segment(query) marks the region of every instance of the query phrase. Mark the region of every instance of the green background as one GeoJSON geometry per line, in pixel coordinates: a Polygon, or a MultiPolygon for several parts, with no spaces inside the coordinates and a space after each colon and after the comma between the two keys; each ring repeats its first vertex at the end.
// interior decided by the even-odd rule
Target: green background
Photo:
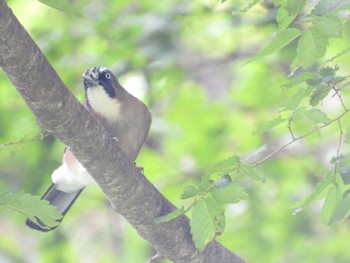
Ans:
{"type": "MultiPolygon", "coordinates": [[[[295,54],[295,42],[281,52],[243,65],[246,61],[267,43],[277,28],[274,18],[274,8],[270,5],[258,5],[245,14],[234,13],[247,1],[227,1],[221,4],[219,0],[165,1],[80,1],[76,3],[84,18],[58,11],[37,1],[12,0],[7,2],[69,89],[82,101],[84,96],[81,74],[89,68],[97,65],[109,67],[117,74],[122,85],[143,100],[153,112],[153,122],[149,138],[137,161],[138,165],[144,167],[146,177],[175,205],[180,206],[188,203],[178,198],[186,184],[197,184],[200,178],[212,164],[233,155],[245,156],[266,143],[271,150],[291,140],[285,124],[262,134],[252,133],[277,116],[289,94],[280,88],[290,72],[289,66],[295,54]]],[[[266,179],[265,183],[248,179],[241,182],[250,195],[249,199],[226,207],[226,231],[217,240],[248,262],[350,262],[349,235],[349,221],[331,227],[322,224],[321,215],[322,199],[293,216],[293,203],[311,193],[330,168],[329,159],[337,153],[339,132],[335,124],[292,145],[258,167],[266,179]]],[[[57,230],[46,234],[34,232],[25,226],[23,216],[9,209],[0,208],[0,262],[144,262],[155,253],[147,241],[143,240],[121,215],[114,212],[98,186],[92,186],[85,190],[57,230]]],[[[64,146],[52,136],[43,140],[0,147],[0,192],[24,191],[41,196],[51,182],[50,175],[60,164],[64,146]]],[[[0,71],[0,145],[36,137],[42,132],[34,117],[4,74],[0,71]]],[[[326,57],[332,57],[348,45],[350,33],[345,29],[341,39],[332,40],[326,57]]],[[[320,105],[330,117],[338,115],[339,102],[329,97],[320,105]]],[[[344,75],[349,74],[350,61],[348,56],[343,56],[336,61],[344,75]]],[[[300,120],[294,127],[297,134],[303,134],[314,127],[306,121],[300,120]]],[[[343,144],[341,150],[346,153],[349,145],[343,144]]],[[[344,90],[344,101],[348,99],[348,92],[344,90]]]]}

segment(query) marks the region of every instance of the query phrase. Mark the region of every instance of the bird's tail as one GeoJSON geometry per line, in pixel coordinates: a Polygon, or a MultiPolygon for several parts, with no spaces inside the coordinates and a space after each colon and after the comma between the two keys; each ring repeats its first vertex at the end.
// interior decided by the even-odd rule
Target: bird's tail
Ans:
{"type": "MultiPolygon", "coordinates": [[[[52,184],[46,192],[42,197],[43,198],[40,199],[49,201],[50,204],[56,206],[57,210],[61,211],[62,217],[59,221],[60,222],[61,222],[64,216],[69,210],[84,188],[81,189],[70,193],[68,193],[61,191],[56,188],[55,184],[52,184]]],[[[52,230],[56,228],[58,226],[52,227],[50,227],[44,224],[40,219],[36,217],[36,222],[32,221],[33,220],[27,219],[26,222],[27,226],[33,229],[38,230],[43,232],[47,232],[52,230]]]]}

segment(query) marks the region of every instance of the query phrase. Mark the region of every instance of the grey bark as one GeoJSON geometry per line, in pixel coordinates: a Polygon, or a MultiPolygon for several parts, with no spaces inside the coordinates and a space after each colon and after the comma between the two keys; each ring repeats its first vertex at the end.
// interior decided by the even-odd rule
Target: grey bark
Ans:
{"type": "Polygon", "coordinates": [[[184,215],[169,222],[156,224],[154,218],[168,213],[176,208],[140,173],[138,168],[128,160],[117,144],[83,107],[69,91],[26,31],[3,0],[0,0],[0,65],[8,77],[36,117],[39,125],[71,148],[74,154],[90,173],[110,201],[113,208],[123,215],[144,239],[148,240],[162,257],[168,258],[174,262],[245,262],[216,241],[209,243],[202,254],[196,250],[191,237],[188,218],[184,215]]]}

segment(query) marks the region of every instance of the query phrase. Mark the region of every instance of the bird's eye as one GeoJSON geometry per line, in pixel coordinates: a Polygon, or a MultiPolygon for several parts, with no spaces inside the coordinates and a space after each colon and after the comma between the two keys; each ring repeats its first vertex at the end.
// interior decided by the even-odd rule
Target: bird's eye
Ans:
{"type": "Polygon", "coordinates": [[[106,73],[105,76],[107,79],[111,79],[111,74],[110,73],[106,73]]]}

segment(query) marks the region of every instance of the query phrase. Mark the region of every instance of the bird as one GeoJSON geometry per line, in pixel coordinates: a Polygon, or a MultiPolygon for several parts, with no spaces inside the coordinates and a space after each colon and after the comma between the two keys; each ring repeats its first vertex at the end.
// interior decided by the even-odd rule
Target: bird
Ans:
{"type": "MultiPolygon", "coordinates": [[[[87,70],[83,75],[83,82],[86,100],[85,107],[91,114],[108,132],[111,137],[116,140],[119,145],[131,162],[135,161],[148,135],[152,119],[152,114],[146,105],[123,88],[116,77],[110,69],[104,67],[96,66],[87,70]]],[[[51,174],[52,183],[41,199],[46,200],[60,211],[62,217],[57,221],[58,225],[51,227],[42,222],[39,218],[35,217],[35,221],[30,219],[26,219],[26,225],[35,230],[46,232],[53,230],[58,227],[63,218],[86,186],[94,182],[92,177],[74,155],[69,147],[66,146],[63,157],[62,164],[51,174]]]]}

